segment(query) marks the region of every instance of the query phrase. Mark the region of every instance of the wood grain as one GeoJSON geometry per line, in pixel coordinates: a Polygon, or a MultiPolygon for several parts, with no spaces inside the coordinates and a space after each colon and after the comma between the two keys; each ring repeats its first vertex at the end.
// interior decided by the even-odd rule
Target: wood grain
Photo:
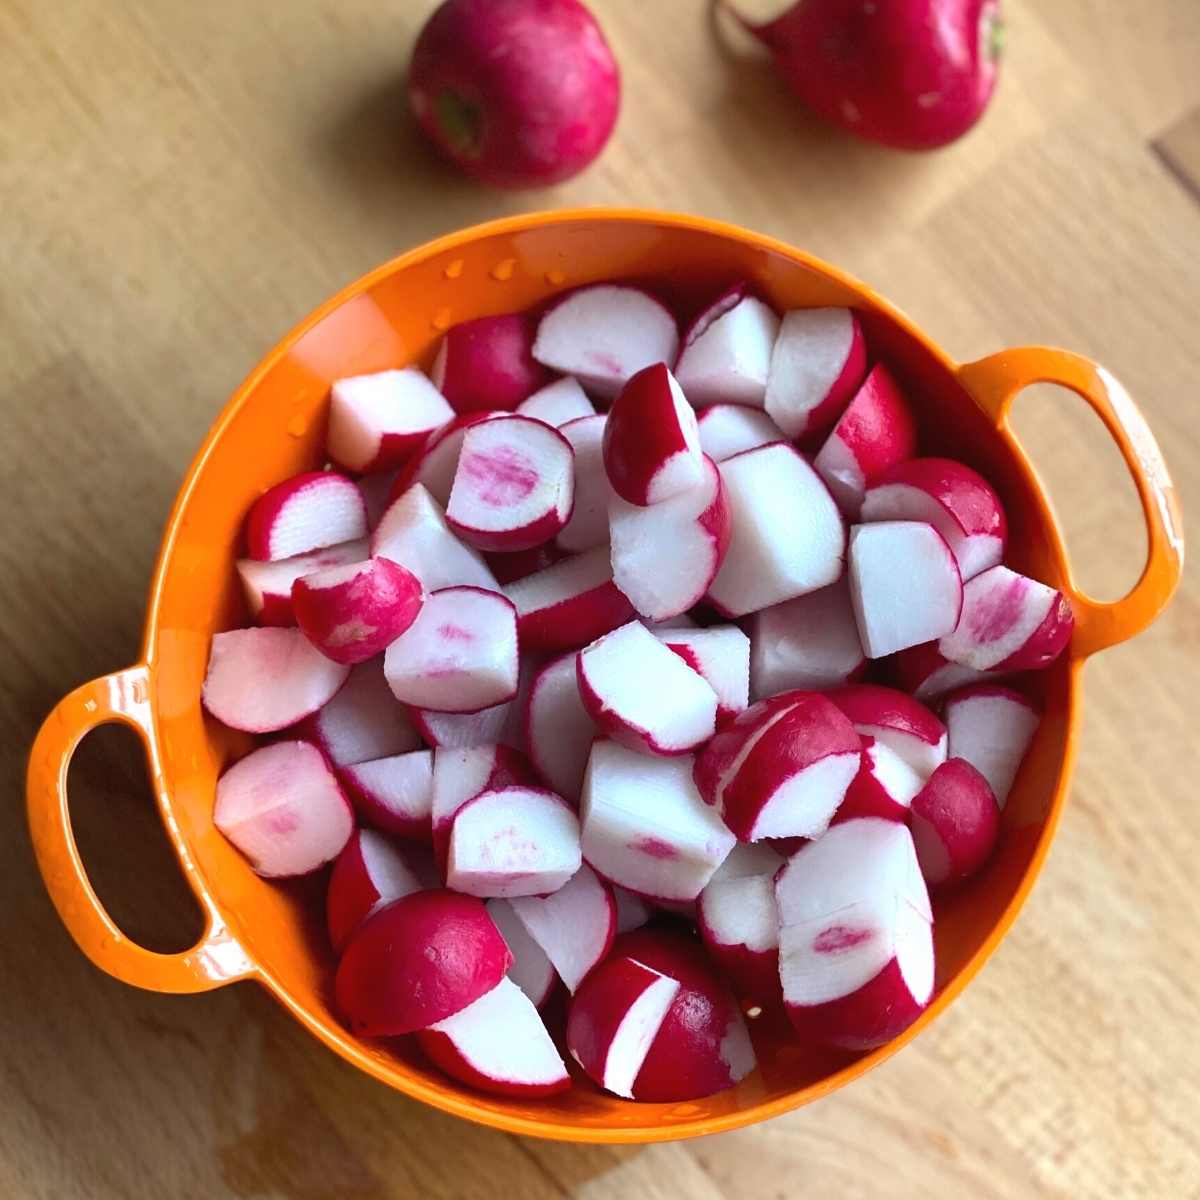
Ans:
{"type": "MultiPolygon", "coordinates": [[[[851,143],[799,113],[760,58],[714,41],[701,0],[650,4],[594,0],[625,70],[623,121],[602,160],[580,179],[540,194],[494,194],[465,184],[430,157],[403,117],[404,54],[432,2],[157,0],[138,5],[0,0],[0,240],[5,268],[0,284],[0,507],[7,524],[0,546],[1,764],[9,798],[0,820],[1,1195],[26,1198],[361,1198],[489,1196],[744,1200],[793,1196],[1173,1198],[1200,1195],[1200,1054],[1193,1031],[1200,990],[1194,781],[1200,774],[1193,715],[1200,647],[1200,589],[1193,571],[1170,612],[1141,640],[1103,655],[1089,670],[1086,732],[1071,802],[1044,878],[1012,935],[967,995],[915,1045],[868,1078],[825,1102],[764,1126],[695,1143],[637,1150],[540,1144],[476,1129],[395,1096],[333,1058],[252,986],[182,1000],[137,993],[97,974],[71,946],[36,878],[21,815],[23,756],[42,715],[73,684],[133,660],[158,532],[185,463],[225,397],[278,334],[337,286],[403,248],[465,223],[541,206],[635,203],[702,212],[765,230],[831,258],[881,288],[962,359],[1026,341],[1063,344],[1099,358],[1130,387],[1163,442],[1186,505],[1200,483],[1194,355],[1200,287],[1200,7],[1192,0],[1013,0],[1006,76],[993,109],[977,134],[940,154],[912,157],[851,143]]],[[[73,810],[100,889],[130,932],[158,949],[188,945],[196,921],[155,826],[132,738],[98,734],[72,769],[73,810]]],[[[1019,402],[1018,424],[1054,494],[1084,579],[1099,594],[1118,594],[1139,569],[1143,538],[1120,462],[1077,401],[1037,388],[1019,402]]]]}

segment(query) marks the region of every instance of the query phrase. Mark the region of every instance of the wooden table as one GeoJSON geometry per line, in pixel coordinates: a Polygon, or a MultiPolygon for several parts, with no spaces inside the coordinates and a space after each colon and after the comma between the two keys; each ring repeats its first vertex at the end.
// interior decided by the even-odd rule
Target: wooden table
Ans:
{"type": "MultiPolygon", "coordinates": [[[[800,115],[760,60],[726,57],[713,43],[700,0],[596,1],[625,73],[623,120],[602,161],[577,181],[541,194],[495,195],[456,179],[426,153],[404,119],[402,76],[408,45],[432,3],[349,0],[152,0],[139,4],[0,0],[0,380],[3,384],[0,727],[7,798],[0,835],[0,1195],[16,1198],[283,1197],[305,1200],[398,1197],[839,1197],[1155,1197],[1200,1196],[1196,782],[1200,585],[1193,573],[1170,611],[1147,635],[1090,666],[1087,726],[1073,795],[1046,874],[1010,938],[966,996],[914,1046],[844,1093],[768,1125],[699,1142],[638,1150],[539,1144],[461,1124],[389,1092],[335,1059],[251,985],[184,1000],[135,992],[98,974],[71,945],[41,889],[22,826],[22,759],[41,716],[73,684],[134,659],[158,530],[187,460],[226,396],[277,335],[347,279],[430,235],[525,207],[631,203],[699,211],[767,231],[835,260],[897,300],[962,360],[1026,341],[1064,344],[1105,361],[1145,407],[1186,497],[1200,482],[1195,363],[1200,282],[1200,10],[1196,0],[1013,0],[1007,77],[978,134],[945,153],[911,158],[852,143],[800,115]]],[[[72,772],[75,819],[99,888],[122,924],[154,949],[188,945],[197,921],[160,836],[132,738],[108,730],[88,740],[72,772]]],[[[1043,388],[1020,401],[1019,425],[1050,483],[1086,584],[1116,596],[1141,568],[1143,545],[1131,489],[1107,440],[1075,398],[1043,388]]]]}

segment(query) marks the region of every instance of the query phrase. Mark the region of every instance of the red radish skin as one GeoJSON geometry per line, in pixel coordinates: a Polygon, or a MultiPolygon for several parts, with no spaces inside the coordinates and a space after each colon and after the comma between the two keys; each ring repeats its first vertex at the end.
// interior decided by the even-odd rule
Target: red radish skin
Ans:
{"type": "Polygon", "coordinates": [[[265,561],[286,559],[367,537],[366,507],[356,484],[345,476],[332,472],[317,471],[297,475],[269,489],[252,506],[246,522],[246,551],[250,558],[265,561]]]}
{"type": "Polygon", "coordinates": [[[706,408],[698,415],[698,427],[701,450],[718,464],[745,450],[788,440],[769,415],[758,409],[738,404],[718,403],[706,408]]]}
{"type": "Polygon", "coordinates": [[[982,775],[964,759],[954,758],[938,767],[911,805],[910,826],[919,865],[930,890],[949,889],[976,875],[991,857],[999,836],[999,808],[990,787],[982,775]]]}
{"type": "Polygon", "coordinates": [[[564,552],[581,553],[606,544],[609,539],[608,511],[612,492],[603,461],[603,442],[607,419],[599,414],[571,420],[560,426],[560,433],[570,442],[574,457],[574,507],[569,520],[557,536],[556,543],[564,552]]]}
{"type": "Polygon", "coordinates": [[[530,761],[548,786],[572,803],[578,803],[590,749],[598,731],[580,695],[576,666],[576,654],[570,653],[556,658],[541,668],[534,679],[527,701],[525,727],[530,761]]]}
{"type": "Polygon", "coordinates": [[[297,579],[326,568],[361,562],[369,558],[368,541],[360,539],[285,559],[269,562],[246,558],[237,560],[237,568],[250,614],[260,626],[289,626],[297,624],[292,603],[292,586],[297,579]]]}
{"type": "Polygon", "coordinates": [[[518,414],[541,420],[557,428],[561,428],[573,420],[596,415],[595,407],[577,380],[570,376],[564,376],[542,387],[518,405],[516,410],[518,414]]]}
{"type": "Polygon", "coordinates": [[[494,552],[485,554],[485,561],[500,585],[506,586],[550,567],[568,557],[567,553],[559,548],[552,541],[527,550],[512,552],[494,552]]]}
{"type": "Polygon", "coordinates": [[[415,485],[421,484],[442,509],[448,502],[466,430],[476,424],[504,416],[505,412],[490,410],[459,415],[428,435],[421,447],[396,475],[389,496],[389,503],[393,502],[415,485]]]}
{"type": "Polygon", "coordinates": [[[674,370],[675,376],[691,403],[699,407],[725,402],[762,408],[772,353],[780,323],[778,315],[763,301],[749,293],[745,283],[730,288],[699,314],[685,333],[682,348],[674,370]]]}
{"type": "Polygon", "coordinates": [[[866,817],[904,822],[908,820],[911,804],[926,780],[884,742],[869,737],[864,739],[861,768],[851,783],[831,825],[866,817]]]}
{"type": "Polygon", "coordinates": [[[360,819],[374,828],[402,838],[428,843],[432,836],[432,753],[428,750],[418,750],[390,757],[366,761],[339,768],[338,776],[360,819]]]}
{"type": "Polygon", "coordinates": [[[461,414],[499,410],[511,411],[548,381],[548,373],[531,355],[536,324],[528,314],[508,314],[476,318],[451,327],[443,338],[431,371],[431,379],[455,412],[461,414]]]}
{"type": "Polygon", "coordinates": [[[1011,689],[990,684],[979,684],[960,689],[945,699],[944,714],[948,730],[949,756],[966,760],[984,776],[1000,808],[1004,808],[1018,771],[1040,722],[1040,710],[1029,698],[1011,689]]]}
{"type": "Polygon", "coordinates": [[[931,702],[960,687],[1000,677],[952,663],[939,653],[937,642],[928,642],[899,652],[886,660],[890,677],[902,690],[910,692],[915,698],[924,702],[931,702]]]}
{"type": "Polygon", "coordinates": [[[361,473],[391,471],[403,466],[433,431],[444,425],[454,414],[446,399],[424,374],[412,367],[338,380],[332,385],[327,443],[327,450],[332,461],[345,470],[361,473]]]}
{"type": "Polygon", "coordinates": [[[718,699],[717,720],[718,726],[734,717],[749,705],[749,676],[750,640],[737,626],[727,625],[692,630],[686,629],[655,631],[655,635],[713,687],[718,699]]]}
{"type": "Polygon", "coordinates": [[[555,992],[558,976],[549,958],[517,917],[510,901],[502,898],[494,898],[486,902],[487,911],[503,937],[513,956],[513,962],[506,977],[520,988],[536,1007],[541,1008],[555,992]]]}
{"type": "Polygon", "coordinates": [[[898,690],[874,684],[857,684],[834,689],[827,696],[850,720],[860,736],[873,738],[885,744],[923,778],[927,778],[947,757],[947,732],[943,722],[921,702],[898,690]]]}

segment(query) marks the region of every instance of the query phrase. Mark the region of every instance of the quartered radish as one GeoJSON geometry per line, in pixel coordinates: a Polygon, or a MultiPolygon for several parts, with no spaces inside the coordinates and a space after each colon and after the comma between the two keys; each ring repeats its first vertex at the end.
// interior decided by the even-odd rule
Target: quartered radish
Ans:
{"type": "Polygon", "coordinates": [[[494,897],[486,902],[487,911],[506,942],[514,958],[506,977],[519,987],[539,1009],[554,992],[558,976],[552,963],[540,946],[530,935],[515,913],[509,900],[494,897]]]}
{"type": "Polygon", "coordinates": [[[606,418],[600,415],[590,415],[567,421],[558,430],[570,443],[574,454],[574,507],[569,520],[557,536],[556,543],[564,552],[579,553],[606,544],[609,538],[608,521],[608,508],[612,490],[603,462],[603,442],[606,418]]]}
{"type": "Polygon", "coordinates": [[[507,744],[506,731],[511,721],[515,699],[472,713],[447,713],[436,710],[415,708],[408,710],[414,725],[426,743],[432,747],[464,748],[503,742],[507,744]]]}
{"type": "Polygon", "coordinates": [[[684,335],[683,345],[675,366],[675,376],[693,404],[699,407],[725,402],[762,407],[774,345],[780,324],[777,314],[759,299],[749,294],[745,283],[729,289],[698,315],[684,335]]]}
{"type": "Polygon", "coordinates": [[[454,417],[454,412],[441,392],[422,372],[413,368],[404,368],[337,380],[332,384],[327,445],[328,456],[343,469],[361,473],[388,471],[402,466],[421,446],[430,433],[454,417]]]}
{"type": "Polygon", "coordinates": [[[966,760],[986,779],[1000,808],[1004,807],[1016,775],[1040,722],[1040,713],[1036,705],[1025,696],[1011,689],[990,684],[977,684],[952,693],[945,701],[944,715],[948,730],[949,756],[966,760]]]}
{"type": "Polygon", "coordinates": [[[529,758],[537,771],[552,789],[573,803],[578,803],[588,757],[597,729],[581,698],[577,674],[575,653],[567,653],[546,664],[535,676],[527,701],[525,724],[529,758]]]}
{"type": "Polygon", "coordinates": [[[458,416],[431,433],[409,461],[396,475],[388,500],[395,501],[416,484],[422,485],[442,509],[448,502],[465,434],[468,429],[479,423],[505,416],[504,411],[488,410],[458,416]]]}
{"type": "Polygon", "coordinates": [[[760,409],[741,404],[715,403],[698,413],[698,431],[702,451],[718,463],[746,450],[773,443],[787,440],[785,435],[768,415],[760,409]]]}
{"type": "Polygon", "coordinates": [[[547,372],[531,355],[535,329],[533,320],[527,314],[505,314],[477,318],[452,326],[443,337],[431,370],[432,379],[456,413],[465,413],[486,410],[513,410],[547,381],[547,372]]]}
{"type": "Polygon", "coordinates": [[[948,888],[964,881],[977,873],[991,856],[999,836],[999,808],[992,790],[982,775],[964,759],[953,757],[938,767],[911,805],[909,821],[919,866],[930,889],[948,888]]]}
{"type": "MultiPolygon", "coordinates": [[[[935,700],[948,692],[967,685],[988,680],[989,674],[948,661],[940,652],[936,640],[900,651],[889,660],[890,675],[900,688],[911,693],[917,699],[927,702],[935,700]]],[[[990,677],[994,680],[999,677],[998,673],[990,677]]]]}
{"type": "Polygon", "coordinates": [[[273,562],[247,558],[239,559],[236,565],[251,616],[261,625],[289,626],[296,623],[292,602],[292,586],[297,579],[323,569],[361,562],[369,557],[368,541],[363,538],[273,562]]]}
{"type": "Polygon", "coordinates": [[[269,489],[252,506],[246,522],[247,553],[250,558],[265,561],[286,559],[366,537],[368,531],[365,505],[357,486],[350,478],[333,472],[316,471],[294,476],[269,489]]]}
{"type": "Polygon", "coordinates": [[[648,922],[653,914],[650,904],[640,896],[623,888],[613,885],[612,889],[616,906],[616,927],[618,935],[639,928],[648,922]]]}
{"type": "Polygon", "coordinates": [[[873,738],[886,745],[903,759],[920,775],[926,778],[947,758],[947,733],[944,724],[921,702],[895,689],[873,684],[856,684],[831,690],[827,696],[851,721],[859,735],[873,738]]]}
{"type": "Polygon", "coordinates": [[[888,745],[871,737],[865,737],[860,770],[851,783],[834,819],[835,824],[863,817],[876,817],[887,820],[907,822],[911,804],[924,785],[926,779],[888,745]]]}
{"type": "Polygon", "coordinates": [[[573,420],[594,415],[596,411],[591,401],[577,380],[570,376],[565,376],[540,388],[517,406],[516,412],[521,415],[532,417],[558,428],[573,420]]]}
{"type": "Polygon", "coordinates": [[[742,630],[732,624],[693,629],[653,629],[654,635],[710,684],[718,698],[717,719],[719,723],[744,710],[749,705],[750,640],[742,630]]]}
{"type": "Polygon", "coordinates": [[[360,762],[340,768],[338,775],[361,820],[379,830],[409,839],[428,842],[431,838],[432,788],[432,751],[415,750],[393,756],[360,762]]]}

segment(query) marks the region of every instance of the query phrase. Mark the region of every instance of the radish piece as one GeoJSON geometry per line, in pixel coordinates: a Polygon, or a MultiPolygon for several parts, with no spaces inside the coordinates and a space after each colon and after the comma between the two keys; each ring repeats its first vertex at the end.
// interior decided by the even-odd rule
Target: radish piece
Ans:
{"type": "Polygon", "coordinates": [[[999,808],[988,782],[966,759],[953,758],[940,765],[912,802],[909,821],[918,861],[926,882],[931,889],[952,887],[975,875],[990,858],[999,836],[999,808]]]}
{"type": "Polygon", "coordinates": [[[366,761],[342,767],[337,774],[362,821],[378,829],[405,838],[427,842],[431,840],[432,784],[432,753],[428,750],[418,750],[389,757],[366,761]]]}
{"type": "Polygon", "coordinates": [[[924,705],[903,692],[873,684],[859,684],[840,688],[828,693],[828,698],[850,719],[860,736],[873,738],[886,745],[923,778],[927,778],[947,758],[947,735],[945,725],[924,705]]]}
{"type": "Polygon", "coordinates": [[[446,514],[448,523],[460,537],[480,549],[524,551],[554,537],[568,521],[574,502],[574,457],[570,442],[551,426],[530,418],[513,415],[475,424],[466,430],[446,514]]]}
{"type": "Polygon", "coordinates": [[[721,569],[709,589],[709,599],[726,616],[740,616],[825,587],[841,577],[846,531],[837,508],[826,487],[806,460],[788,444],[773,444],[740,453],[722,463],[719,468],[731,509],[732,541],[721,569]]]}
{"type": "Polygon", "coordinates": [[[949,735],[949,753],[951,757],[964,759],[984,776],[999,806],[1003,809],[1017,773],[1040,722],[1040,713],[1036,705],[1024,695],[1007,688],[983,684],[960,689],[946,699],[944,713],[949,735]]]}
{"type": "Polygon", "coordinates": [[[778,954],[778,916],[775,903],[774,876],[785,860],[764,844],[747,845],[739,843],[700,895],[698,902],[698,927],[709,954],[740,992],[758,1000],[771,1001],[779,998],[780,990],[778,954]]]}
{"type": "Polygon", "coordinates": [[[746,450],[788,440],[784,434],[770,417],[760,409],[748,407],[742,404],[716,403],[704,409],[697,417],[701,450],[718,463],[746,450]]]}
{"type": "Polygon", "coordinates": [[[612,885],[616,908],[616,929],[618,934],[627,932],[639,928],[650,920],[652,913],[651,905],[640,896],[618,886],[612,885]]]}
{"type": "Polygon", "coordinates": [[[684,754],[713,736],[718,700],[712,687],[636,620],[592,643],[578,654],[577,669],[579,690],[583,705],[598,727],[623,745],[647,754],[684,754]]]}
{"type": "Polygon", "coordinates": [[[441,889],[416,891],[383,907],[359,927],[347,944],[336,973],[334,988],[336,1005],[354,1033],[361,1036],[394,1036],[426,1028],[466,1008],[501,982],[513,958],[481,900],[441,889]]]}
{"type": "Polygon", "coordinates": [[[656,630],[654,635],[711,685],[718,698],[717,723],[732,717],[746,708],[749,702],[750,639],[736,626],[729,625],[695,629],[656,630]]]}
{"type": "Polygon", "coordinates": [[[508,723],[513,702],[509,701],[471,713],[447,713],[436,710],[413,708],[410,712],[414,725],[423,739],[432,747],[465,748],[502,742],[505,728],[508,723]]]}
{"type": "Polygon", "coordinates": [[[866,490],[890,468],[914,455],[916,450],[916,427],[912,413],[888,369],[881,364],[871,370],[816,456],[814,465],[842,509],[851,517],[857,517],[866,490]]]}
{"type": "Polygon", "coordinates": [[[356,484],[345,476],[332,472],[317,471],[297,475],[269,489],[252,506],[246,521],[247,554],[252,559],[274,562],[367,537],[366,506],[356,484]]]}
{"type": "Polygon", "coordinates": [[[450,587],[430,595],[413,625],[387,648],[383,669],[394,695],[407,704],[447,712],[477,712],[512,698],[517,693],[518,663],[516,615],[512,604],[500,593],[472,587],[450,587]]]}
{"type": "Polygon", "coordinates": [[[371,537],[371,553],[401,564],[418,577],[428,592],[460,586],[497,590],[499,585],[479,553],[458,540],[449,527],[442,510],[423,486],[415,485],[394,500],[371,537]]]}
{"type": "Polygon", "coordinates": [[[418,1043],[432,1062],[453,1078],[481,1090],[501,1095],[543,1097],[561,1092],[571,1087],[571,1078],[532,1001],[512,980],[506,978],[472,1005],[418,1033],[418,1043]]]}
{"type": "Polygon", "coordinates": [[[678,347],[678,329],[673,315],[655,298],[641,289],[600,283],[575,290],[554,305],[540,320],[532,355],[543,364],[562,373],[574,375],[587,390],[601,397],[613,397],[640,369],[655,363],[674,363],[678,347]]]}
{"type": "Polygon", "coordinates": [[[989,674],[953,663],[943,657],[938,649],[938,643],[932,641],[898,652],[889,661],[892,676],[900,688],[911,693],[919,701],[932,701],[950,691],[974,683],[998,679],[1002,673],[989,674]]]}
{"type": "Polygon", "coordinates": [[[327,926],[334,951],[340,954],[353,932],[371,915],[386,904],[414,892],[438,886],[436,872],[427,851],[398,849],[381,833],[361,829],[354,832],[336,860],[330,877],[326,903],[327,926]]]}
{"type": "Polygon", "coordinates": [[[818,690],[843,684],[863,673],[866,665],[846,578],[829,586],[752,614],[749,626],[751,645],[750,670],[750,696],[756,701],[790,689],[818,690]]]}
{"type": "Polygon", "coordinates": [[[941,636],[954,630],[963,607],[963,589],[956,561],[945,541],[929,523],[896,521],[853,526],[849,535],[848,572],[851,599],[862,645],[868,658],[879,658],[941,636]]]}
{"type": "Polygon", "coordinates": [[[247,858],[256,873],[265,877],[292,877],[312,872],[339,855],[353,831],[353,813],[326,759],[317,748],[303,741],[282,741],[258,748],[229,768],[217,782],[213,818],[214,825],[247,858]]]}
{"type": "Polygon", "coordinates": [[[827,433],[842,414],[862,382],[866,369],[866,348],[857,314],[846,308],[815,308],[789,311],[784,317],[772,353],[765,397],[765,410],[789,439],[812,438],[827,433]]]}
{"type": "Polygon", "coordinates": [[[701,483],[703,467],[696,416],[679,385],[663,362],[645,367],[627,382],[611,407],[604,430],[603,453],[605,469],[614,491],[630,505],[651,506],[686,492],[701,483]]]}
{"type": "Polygon", "coordinates": [[[536,1007],[540,1008],[554,992],[558,977],[553,964],[519,919],[508,900],[496,898],[486,902],[487,910],[513,955],[513,962],[506,976],[526,994],[536,1007]]]}
{"type": "Polygon", "coordinates": [[[863,817],[875,817],[907,823],[911,802],[924,786],[925,778],[886,744],[868,736],[864,741],[861,768],[851,783],[832,823],[837,824],[863,817]]]}
{"type": "Polygon", "coordinates": [[[919,458],[900,463],[883,473],[867,491],[862,504],[862,521],[867,522],[886,520],[915,520],[932,524],[946,541],[955,556],[964,582],[1001,562],[1007,539],[1007,520],[997,493],[981,475],[960,462],[942,458],[919,458]]]}
{"type": "Polygon", "coordinates": [[[410,367],[337,380],[332,384],[327,445],[328,456],[343,469],[363,473],[395,470],[418,450],[431,432],[453,418],[454,412],[438,388],[420,371],[410,367]]]}
{"type": "Polygon", "coordinates": [[[581,867],[579,822],[569,806],[553,792],[526,787],[513,786],[480,793],[461,807],[452,818],[447,865],[447,885],[457,892],[484,897],[510,897],[540,895],[559,890],[581,867]]]}
{"type": "Polygon", "coordinates": [[[529,694],[525,722],[529,757],[537,771],[552,789],[573,803],[578,803],[589,752],[598,731],[580,696],[575,653],[570,653],[555,659],[542,668],[536,676],[529,694]]]}
{"type": "Polygon", "coordinates": [[[867,818],[836,825],[823,838],[799,850],[775,879],[780,926],[780,975],[789,1018],[802,1036],[853,1051],[871,1049],[892,1039],[920,1015],[933,993],[934,961],[931,909],[908,829],[903,823],[867,818]]]}
{"type": "Polygon", "coordinates": [[[656,900],[694,900],[733,846],[736,840],[712,809],[704,804],[693,783],[691,757],[655,758],[639,754],[610,741],[597,741],[591,751],[581,799],[583,853],[588,863],[610,882],[656,900]]]}
{"type": "Polygon", "coordinates": [[[499,584],[505,586],[543,570],[563,560],[568,555],[552,541],[524,551],[486,553],[484,558],[499,584]]]}
{"type": "Polygon", "coordinates": [[[557,545],[566,552],[583,552],[608,543],[608,508],[612,490],[605,470],[603,458],[603,441],[607,418],[600,415],[591,415],[567,422],[560,427],[560,433],[570,442],[574,455],[575,502],[571,517],[557,536],[557,545]]]}
{"type": "Polygon", "coordinates": [[[431,377],[455,412],[464,413],[491,410],[511,411],[547,381],[547,372],[531,355],[535,325],[527,314],[505,314],[478,318],[453,325],[443,338],[431,369],[431,377]]]}
{"type": "Polygon", "coordinates": [[[297,580],[293,586],[293,607],[298,624],[310,641],[327,657],[338,663],[355,665],[378,655],[414,622],[425,599],[421,583],[412,573],[387,558],[371,558],[364,562],[324,568],[297,580]]]}
{"type": "Polygon", "coordinates": [[[729,289],[697,316],[684,336],[682,349],[675,367],[675,375],[693,405],[700,407],[726,402],[762,408],[775,339],[780,327],[779,317],[769,306],[748,293],[745,283],[729,289]]]}
{"type": "Polygon", "coordinates": [[[614,583],[642,616],[660,622],[680,615],[700,601],[716,577],[731,543],[731,512],[719,470],[711,459],[702,459],[702,481],[684,494],[644,507],[630,504],[615,495],[610,499],[608,512],[614,583]]]}
{"type": "Polygon", "coordinates": [[[369,557],[368,543],[364,538],[285,559],[269,562],[243,558],[236,564],[251,615],[260,625],[288,626],[296,624],[292,601],[292,585],[297,579],[326,568],[361,562],[369,557]]]}
{"type": "Polygon", "coordinates": [[[738,842],[731,850],[729,854],[710,880],[710,885],[764,875],[773,877],[785,861],[785,857],[770,842],[744,843],[738,842]]]}
{"type": "Polygon", "coordinates": [[[531,895],[512,900],[513,911],[529,934],[545,952],[569,991],[574,994],[583,979],[608,953],[616,933],[617,910],[612,888],[597,877],[590,867],[584,864],[569,881],[550,896],[541,897],[531,895]]]}
{"type": "Polygon", "coordinates": [[[493,791],[517,785],[530,785],[534,783],[532,770],[522,754],[504,745],[482,745],[464,749],[440,749],[434,754],[431,808],[433,839],[436,857],[444,870],[448,854],[451,829],[454,816],[463,805],[484,791],[493,791]]]}
{"type": "Polygon", "coordinates": [[[502,411],[486,411],[458,416],[430,434],[420,448],[397,474],[388,501],[394,501],[418,483],[422,485],[443,509],[448,502],[466,431],[476,424],[505,416],[502,411]]]}
{"type": "Polygon", "coordinates": [[[577,649],[630,620],[635,614],[628,600],[613,583],[609,551],[606,546],[575,556],[505,587],[504,592],[516,607],[520,643],[523,650],[561,651],[577,649]]]}
{"type": "Polygon", "coordinates": [[[253,733],[267,733],[281,730],[316,712],[331,699],[348,677],[351,668],[328,660],[295,628],[258,627],[214,633],[202,695],[202,703],[210,714],[227,726],[253,733]]]}
{"type": "Polygon", "coordinates": [[[948,660],[976,670],[1014,671],[1046,668],[1062,654],[1073,632],[1074,620],[1069,601],[1062,592],[998,565],[971,579],[965,587],[961,615],[955,628],[940,639],[937,650],[948,660]]]}
{"type": "Polygon", "coordinates": [[[539,389],[522,402],[515,410],[518,414],[537,419],[558,428],[574,420],[595,415],[596,411],[591,401],[577,380],[569,376],[565,376],[539,389]]]}

